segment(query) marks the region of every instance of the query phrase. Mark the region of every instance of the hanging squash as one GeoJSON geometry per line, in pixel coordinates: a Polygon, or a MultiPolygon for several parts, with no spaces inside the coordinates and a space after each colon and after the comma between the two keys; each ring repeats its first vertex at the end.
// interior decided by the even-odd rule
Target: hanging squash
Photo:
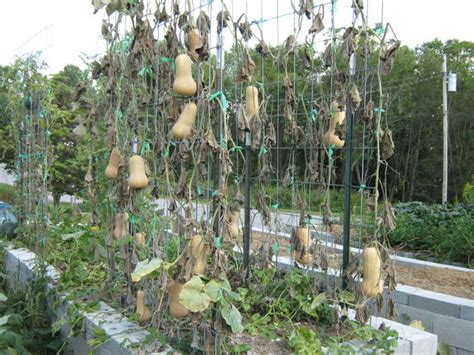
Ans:
{"type": "Polygon", "coordinates": [[[148,186],[149,181],[146,175],[145,166],[145,162],[142,156],[137,155],[133,155],[129,160],[129,167],[130,175],[128,179],[128,184],[130,188],[137,189],[146,188],[144,187],[148,186]]]}
{"type": "Polygon", "coordinates": [[[302,226],[296,228],[296,239],[295,254],[295,258],[297,262],[304,265],[308,265],[312,264],[313,260],[313,256],[310,252],[311,239],[310,238],[310,230],[308,226],[300,227],[302,226]]]}
{"type": "Polygon", "coordinates": [[[145,233],[137,232],[135,235],[135,241],[137,245],[145,245],[146,243],[145,233]]]}
{"type": "Polygon", "coordinates": [[[205,244],[203,239],[201,235],[196,235],[192,237],[189,246],[189,250],[190,254],[195,260],[195,264],[193,272],[196,274],[204,274],[206,269],[206,255],[205,244]]]}
{"type": "Polygon", "coordinates": [[[171,132],[171,136],[177,139],[184,139],[188,138],[192,135],[192,131],[195,121],[197,110],[197,105],[191,102],[185,105],[181,114],[177,122],[173,126],[171,132]]]}
{"type": "Polygon", "coordinates": [[[128,215],[127,211],[122,213],[116,213],[114,217],[114,221],[113,238],[117,240],[121,239],[128,235],[129,224],[128,221],[128,215]]]}
{"type": "Polygon", "coordinates": [[[232,239],[236,239],[238,238],[240,233],[239,224],[239,211],[237,210],[235,211],[231,211],[228,218],[228,229],[229,235],[232,239]]]}
{"type": "Polygon", "coordinates": [[[251,123],[253,118],[257,115],[258,115],[259,110],[258,89],[254,86],[249,86],[247,87],[246,92],[246,110],[245,114],[249,124],[249,127],[251,127],[251,123]]]}
{"type": "Polygon", "coordinates": [[[183,285],[177,282],[171,281],[167,288],[169,296],[169,311],[171,315],[175,318],[181,318],[187,316],[189,313],[188,309],[182,305],[179,301],[179,296],[182,289],[183,285]]]}
{"type": "Polygon", "coordinates": [[[136,313],[140,316],[139,320],[140,322],[144,322],[148,321],[151,317],[151,313],[145,303],[145,294],[143,290],[139,290],[138,292],[137,290],[136,301],[136,313]]]}
{"type": "Polygon", "coordinates": [[[363,251],[363,279],[361,289],[362,293],[367,297],[373,297],[383,292],[383,283],[380,279],[381,269],[381,261],[379,253],[376,247],[366,247],[363,251]]]}
{"type": "Polygon", "coordinates": [[[187,54],[181,54],[176,57],[175,63],[176,65],[176,72],[174,81],[173,86],[173,90],[177,95],[188,96],[192,96],[196,93],[197,89],[197,85],[195,81],[192,76],[192,62],[187,54]]]}
{"type": "Polygon", "coordinates": [[[122,165],[122,157],[117,147],[114,147],[111,152],[108,164],[105,170],[105,176],[110,179],[114,179],[117,178],[118,174],[119,167],[122,165]]]}
{"type": "Polygon", "coordinates": [[[333,115],[330,120],[330,125],[328,130],[323,136],[322,141],[324,145],[328,146],[333,145],[337,148],[341,148],[345,145],[345,141],[340,139],[335,133],[337,125],[342,125],[345,119],[345,110],[340,110],[336,101],[333,101],[332,106],[333,115]]]}

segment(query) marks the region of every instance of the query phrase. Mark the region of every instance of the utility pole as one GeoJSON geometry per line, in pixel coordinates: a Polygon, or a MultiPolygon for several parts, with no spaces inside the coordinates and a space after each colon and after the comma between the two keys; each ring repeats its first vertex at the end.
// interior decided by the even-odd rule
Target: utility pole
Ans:
{"type": "Polygon", "coordinates": [[[448,118],[447,95],[447,56],[445,53],[443,56],[442,74],[443,74],[442,84],[443,96],[443,168],[442,191],[442,202],[443,204],[447,203],[448,187],[448,118]]]}

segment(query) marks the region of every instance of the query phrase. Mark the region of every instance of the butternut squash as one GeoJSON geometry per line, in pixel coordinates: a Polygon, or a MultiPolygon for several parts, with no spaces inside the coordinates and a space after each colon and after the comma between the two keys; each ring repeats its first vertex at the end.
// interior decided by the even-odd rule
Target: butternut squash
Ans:
{"type": "Polygon", "coordinates": [[[135,235],[135,241],[137,245],[145,245],[146,243],[145,233],[137,232],[135,235]]]}
{"type": "Polygon", "coordinates": [[[114,221],[113,238],[117,240],[124,238],[128,233],[128,213],[124,212],[122,213],[116,213],[114,217],[114,221]]]}
{"type": "Polygon", "coordinates": [[[383,292],[383,283],[380,279],[381,269],[381,261],[379,253],[376,247],[366,247],[363,251],[363,279],[361,288],[362,294],[368,297],[373,297],[383,292]]]}
{"type": "Polygon", "coordinates": [[[151,313],[145,303],[145,294],[143,290],[139,290],[138,292],[137,290],[136,301],[136,313],[140,316],[139,320],[140,322],[144,322],[148,321],[151,317],[151,313]]]}
{"type": "Polygon", "coordinates": [[[179,301],[179,295],[183,287],[182,283],[171,281],[167,288],[169,297],[169,311],[171,315],[175,318],[181,318],[187,316],[189,313],[188,309],[182,305],[179,301]]]}
{"type": "Polygon", "coordinates": [[[130,188],[136,189],[140,189],[148,186],[149,181],[145,171],[145,161],[141,156],[137,155],[133,155],[129,160],[129,167],[130,175],[128,179],[128,184],[130,188]]]}
{"type": "Polygon", "coordinates": [[[195,264],[193,272],[196,274],[204,274],[206,269],[206,255],[205,244],[203,239],[201,235],[196,235],[192,237],[189,246],[189,250],[190,254],[195,260],[195,264]]]}
{"type": "Polygon", "coordinates": [[[119,169],[122,164],[122,157],[117,147],[114,147],[111,152],[108,164],[105,170],[105,176],[110,179],[114,179],[117,178],[119,169]]]}
{"type": "Polygon", "coordinates": [[[171,136],[177,139],[184,139],[188,138],[192,135],[192,131],[195,121],[197,110],[197,105],[191,102],[185,105],[181,114],[177,122],[173,126],[171,132],[171,136]]]}
{"type": "Polygon", "coordinates": [[[174,81],[173,86],[173,90],[177,95],[188,96],[192,96],[196,93],[197,89],[197,85],[192,76],[192,62],[190,58],[187,54],[181,54],[176,57],[175,61],[176,67],[176,72],[174,81]]]}
{"type": "Polygon", "coordinates": [[[333,114],[330,120],[330,125],[328,130],[323,136],[322,143],[328,146],[333,145],[337,148],[342,148],[346,142],[340,139],[335,133],[336,127],[338,125],[342,125],[345,119],[345,110],[340,110],[336,102],[334,101],[331,106],[334,113],[333,114]]]}
{"type": "Polygon", "coordinates": [[[259,110],[258,89],[254,86],[249,86],[247,87],[246,92],[246,112],[245,112],[249,127],[251,127],[251,123],[253,118],[257,115],[258,115],[259,110]]]}
{"type": "Polygon", "coordinates": [[[310,231],[309,227],[305,226],[306,227],[296,227],[296,238],[295,257],[296,261],[304,265],[312,264],[313,260],[313,256],[310,252],[310,246],[311,242],[310,235],[310,231]]]}
{"type": "Polygon", "coordinates": [[[233,211],[229,213],[228,222],[228,229],[229,235],[232,239],[236,239],[238,238],[240,233],[239,224],[239,211],[233,211]]]}

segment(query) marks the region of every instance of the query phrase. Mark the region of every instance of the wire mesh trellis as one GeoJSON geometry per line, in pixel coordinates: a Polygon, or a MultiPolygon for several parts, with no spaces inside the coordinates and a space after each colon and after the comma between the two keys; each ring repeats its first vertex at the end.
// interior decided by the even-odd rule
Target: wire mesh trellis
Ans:
{"type": "MultiPolygon", "coordinates": [[[[380,236],[379,189],[386,197],[379,171],[390,152],[391,142],[388,126],[382,123],[384,107],[381,78],[391,47],[384,42],[387,30],[377,33],[367,26],[360,2],[353,2],[353,24],[340,33],[334,25],[336,0],[319,4],[304,0],[290,12],[281,13],[282,1],[275,1],[275,15],[267,15],[263,0],[258,5],[230,0],[217,2],[162,1],[155,5],[139,1],[96,3],[97,9],[106,6],[101,34],[107,40],[107,54],[90,67],[91,79],[78,95],[79,111],[87,116],[78,124],[86,126],[85,140],[89,158],[89,168],[85,180],[93,209],[94,223],[103,226],[107,249],[109,285],[120,284],[122,302],[132,313],[136,307],[138,291],[146,291],[146,302],[154,310],[141,320],[159,327],[169,320],[161,315],[173,313],[173,290],[180,289],[197,274],[216,280],[237,279],[236,286],[251,281],[252,266],[279,267],[282,262],[308,271],[341,268],[332,247],[339,242],[341,217],[345,217],[344,268],[349,264],[349,236],[356,237],[358,246],[380,236]],[[168,262],[166,271],[155,278],[133,276],[138,267],[158,258],[168,262]],[[175,89],[179,69],[186,76],[189,93],[175,89]],[[384,63],[370,56],[369,49],[375,49],[386,58],[384,63]],[[183,134],[174,133],[177,125],[187,126],[183,134]],[[328,21],[326,13],[331,15],[331,27],[323,33],[328,21]],[[358,206],[351,207],[350,196],[357,198],[358,206]],[[163,307],[167,293],[170,308],[163,307]],[[342,202],[342,187],[346,190],[344,206],[342,202]],[[355,146],[353,163],[348,157],[355,146]],[[242,16],[236,8],[245,5],[242,16]],[[357,216],[354,223],[350,223],[350,215],[357,216]],[[349,175],[355,171],[355,182],[349,175]],[[266,37],[273,37],[272,46],[266,37]]],[[[25,164],[21,157],[37,153],[43,158],[47,151],[47,119],[41,116],[42,108],[31,105],[20,130],[19,157],[21,176],[42,170],[36,187],[20,182],[20,189],[31,196],[37,189],[41,198],[46,197],[47,165],[38,160],[25,164]],[[45,124],[33,123],[33,115],[45,120],[45,124]]],[[[219,332],[223,319],[214,308],[211,331],[201,326],[199,313],[193,313],[188,324],[180,324],[194,335],[203,332],[207,347],[220,347],[219,332]]],[[[43,209],[45,205],[35,202],[24,210],[43,209]]],[[[329,288],[336,291],[342,287],[335,277],[329,288]]],[[[169,335],[180,339],[182,331],[172,328],[169,335]]]]}

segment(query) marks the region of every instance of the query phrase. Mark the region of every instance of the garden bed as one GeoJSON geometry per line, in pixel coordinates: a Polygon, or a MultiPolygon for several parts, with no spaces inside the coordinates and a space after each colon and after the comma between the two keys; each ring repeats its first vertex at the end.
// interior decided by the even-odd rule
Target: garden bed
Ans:
{"type": "MultiPolygon", "coordinates": [[[[71,318],[61,323],[61,333],[64,338],[69,338],[69,350],[75,353],[94,350],[98,354],[112,353],[117,354],[129,354],[138,353],[137,347],[143,348],[146,343],[145,339],[150,337],[150,333],[121,315],[122,311],[115,310],[103,302],[99,302],[97,307],[81,310],[76,315],[83,317],[85,323],[81,328],[83,332],[70,338],[71,318]]],[[[14,283],[18,287],[26,289],[31,281],[37,276],[35,255],[25,249],[7,248],[5,270],[10,277],[11,287],[14,283]]],[[[399,354],[416,353],[416,349],[429,345],[429,349],[434,350],[436,346],[436,338],[425,332],[377,317],[372,317],[369,323],[374,327],[378,327],[382,323],[398,332],[400,337],[394,351],[399,354]]],[[[240,349],[245,352],[251,349],[253,353],[279,353],[284,354],[289,352],[286,342],[281,339],[272,341],[265,337],[259,336],[252,336],[246,332],[230,335],[229,345],[233,346],[233,350],[240,349]]],[[[72,315],[71,310],[78,312],[74,301],[69,300],[63,295],[54,300],[55,298],[50,299],[49,306],[56,319],[61,319],[67,315],[72,315]]],[[[293,324],[294,326],[306,329],[306,326],[326,335],[327,336],[346,335],[352,330],[350,329],[317,328],[305,322],[293,324]]],[[[50,280],[49,289],[53,290],[61,276],[52,267],[48,267],[47,275],[50,280]]],[[[157,341],[146,345],[146,349],[154,349],[160,353],[169,353],[172,349],[161,346],[157,341]]],[[[349,343],[353,348],[364,348],[370,344],[356,340],[349,343]]],[[[354,312],[350,311],[348,316],[354,319],[354,312]]]]}
{"type": "MultiPolygon", "coordinates": [[[[395,260],[394,263],[399,284],[412,286],[428,290],[470,299],[474,299],[474,271],[468,269],[461,271],[462,268],[456,268],[421,266],[410,266],[406,264],[401,264],[395,260]]],[[[277,240],[280,246],[279,253],[280,256],[291,256],[290,247],[290,239],[283,237],[278,237],[272,233],[254,232],[252,234],[252,249],[256,250],[266,243],[272,244],[277,240]]],[[[325,254],[330,268],[336,269],[340,269],[342,265],[342,256],[341,251],[329,246],[320,246],[320,250],[325,254]]]]}

